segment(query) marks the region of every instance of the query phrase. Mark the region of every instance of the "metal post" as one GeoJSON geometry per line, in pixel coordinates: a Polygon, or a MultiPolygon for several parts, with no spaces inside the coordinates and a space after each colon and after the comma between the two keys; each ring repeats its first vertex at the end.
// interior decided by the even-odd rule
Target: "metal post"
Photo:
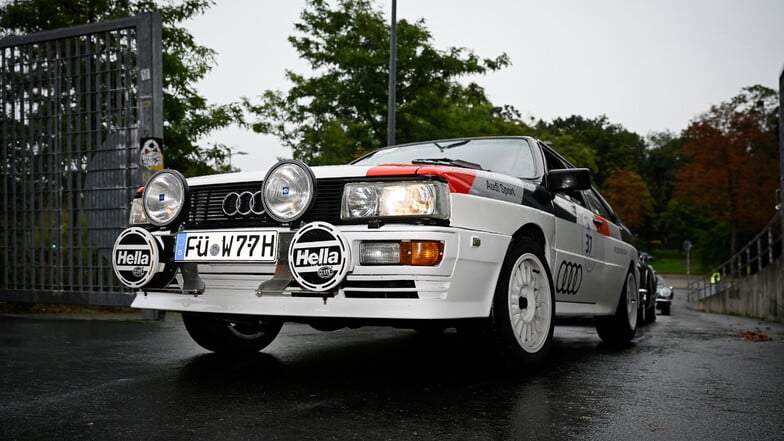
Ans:
{"type": "MultiPolygon", "coordinates": [[[[780,169],[780,197],[784,199],[784,70],[783,68],[779,78],[779,127],[780,169]]],[[[779,201],[781,237],[781,245],[782,253],[780,254],[779,261],[780,269],[778,275],[778,284],[777,289],[778,293],[782,293],[782,286],[784,275],[784,203],[779,201]]]]}
{"type": "Polygon", "coordinates": [[[389,71],[388,116],[387,139],[387,145],[395,145],[396,116],[395,112],[396,100],[396,43],[397,38],[396,25],[396,0],[392,0],[392,5],[390,29],[390,48],[389,71]]]}
{"type": "MultiPolygon", "coordinates": [[[[152,12],[141,15],[137,27],[138,55],[138,110],[139,114],[138,141],[144,138],[163,138],[163,128],[162,69],[161,18],[158,12],[152,12]]],[[[149,169],[142,164],[138,164],[142,171],[139,183],[145,182],[150,173],[149,169]]]]}
{"type": "Polygon", "coordinates": [[[768,232],[767,237],[768,235],[768,261],[770,265],[773,261],[773,234],[772,227],[768,232]]]}

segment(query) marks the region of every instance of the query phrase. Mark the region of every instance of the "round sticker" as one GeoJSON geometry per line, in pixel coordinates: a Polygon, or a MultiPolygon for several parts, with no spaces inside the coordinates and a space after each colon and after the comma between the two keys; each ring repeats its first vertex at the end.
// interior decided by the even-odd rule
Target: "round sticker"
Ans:
{"type": "Polygon", "coordinates": [[[116,275],[123,284],[131,288],[139,288],[149,283],[158,271],[160,260],[159,246],[153,235],[145,229],[137,227],[130,227],[122,232],[115,242],[112,252],[112,265],[116,275]]]}
{"type": "Polygon", "coordinates": [[[303,288],[313,291],[327,291],[338,285],[345,277],[350,265],[350,252],[345,240],[335,227],[330,224],[322,222],[314,222],[306,225],[297,232],[292,239],[288,254],[289,266],[293,277],[303,288]]]}

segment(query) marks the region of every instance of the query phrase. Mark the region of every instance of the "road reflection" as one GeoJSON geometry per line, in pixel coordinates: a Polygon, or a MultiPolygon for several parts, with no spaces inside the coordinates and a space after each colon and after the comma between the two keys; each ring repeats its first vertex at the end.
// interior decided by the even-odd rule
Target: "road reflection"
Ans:
{"type": "Polygon", "coordinates": [[[341,433],[340,428],[362,434],[370,427],[385,433],[391,429],[405,437],[414,433],[457,438],[557,439],[578,434],[596,417],[596,397],[605,392],[600,379],[587,383],[585,372],[596,368],[598,358],[621,356],[631,349],[617,350],[601,346],[593,331],[580,328],[558,330],[549,359],[539,366],[510,367],[498,362],[485,347],[474,345],[452,331],[437,337],[423,337],[407,331],[396,332],[367,330],[339,331],[333,334],[313,333],[298,328],[283,337],[270,352],[247,357],[226,357],[209,353],[200,354],[185,362],[172,389],[184,394],[184,400],[194,406],[222,406],[227,398],[244,404],[244,412],[285,420],[303,418],[300,423],[332,433],[341,433]]]}

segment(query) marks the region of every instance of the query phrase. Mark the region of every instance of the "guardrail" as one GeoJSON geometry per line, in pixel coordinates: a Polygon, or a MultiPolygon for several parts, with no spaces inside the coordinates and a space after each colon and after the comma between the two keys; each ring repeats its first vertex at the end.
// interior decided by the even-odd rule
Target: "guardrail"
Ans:
{"type": "Polygon", "coordinates": [[[710,271],[706,277],[688,283],[688,302],[695,302],[736,288],[739,279],[756,274],[779,258],[781,254],[782,226],[781,214],[777,211],[765,227],[739,251],[728,260],[710,271]]]}

